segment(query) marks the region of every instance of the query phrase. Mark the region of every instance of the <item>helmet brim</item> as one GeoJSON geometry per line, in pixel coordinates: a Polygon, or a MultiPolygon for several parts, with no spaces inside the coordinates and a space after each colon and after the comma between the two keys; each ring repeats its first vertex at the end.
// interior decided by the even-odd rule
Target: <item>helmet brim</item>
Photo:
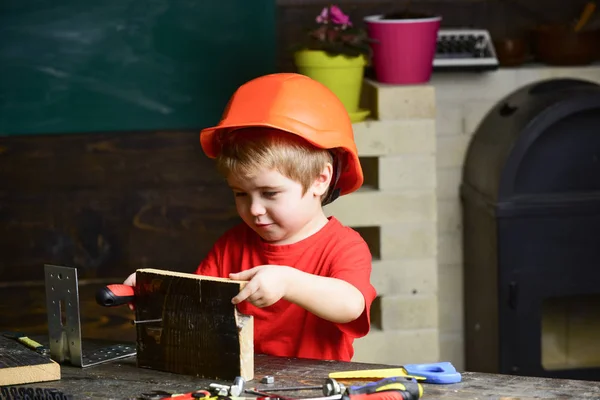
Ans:
{"type": "Polygon", "coordinates": [[[336,133],[331,131],[329,135],[322,135],[321,132],[315,132],[311,135],[306,130],[314,130],[302,124],[303,135],[281,127],[290,125],[289,118],[281,117],[286,119],[286,123],[282,124],[271,124],[256,122],[257,123],[248,122],[241,124],[228,124],[215,126],[203,129],[200,133],[200,140],[203,151],[210,158],[215,158],[219,155],[221,148],[219,141],[219,135],[243,128],[270,128],[297,135],[310,143],[316,147],[324,149],[343,149],[347,154],[346,166],[339,179],[338,186],[340,189],[340,194],[343,195],[353,192],[362,186],[364,179],[362,170],[356,148],[352,149],[344,146],[339,146],[340,141],[335,137],[336,133]],[[331,139],[324,142],[322,137],[327,137],[331,139]],[[320,140],[310,140],[314,137],[320,140]]]}

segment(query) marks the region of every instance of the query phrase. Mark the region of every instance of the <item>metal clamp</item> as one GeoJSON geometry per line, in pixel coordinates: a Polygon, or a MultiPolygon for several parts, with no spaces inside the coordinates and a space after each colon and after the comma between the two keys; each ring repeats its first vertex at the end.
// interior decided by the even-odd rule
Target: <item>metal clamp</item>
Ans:
{"type": "Polygon", "coordinates": [[[75,268],[61,266],[45,265],[45,275],[46,297],[50,352],[51,358],[55,361],[61,363],[67,362],[75,366],[83,368],[136,355],[136,347],[132,345],[118,344],[104,347],[91,352],[84,352],[82,345],[80,315],[77,269],[75,268]]]}

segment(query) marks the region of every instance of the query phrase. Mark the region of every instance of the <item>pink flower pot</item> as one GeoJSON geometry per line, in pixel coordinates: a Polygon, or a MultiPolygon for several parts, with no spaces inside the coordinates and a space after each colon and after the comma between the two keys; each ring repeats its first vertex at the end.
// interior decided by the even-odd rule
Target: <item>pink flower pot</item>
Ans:
{"type": "Polygon", "coordinates": [[[365,20],[369,37],[375,41],[371,44],[373,51],[373,59],[372,63],[377,81],[390,84],[413,84],[424,83],[430,80],[433,67],[433,60],[435,55],[437,35],[440,27],[441,17],[437,17],[418,19],[382,19],[384,15],[366,16],[365,20]]]}

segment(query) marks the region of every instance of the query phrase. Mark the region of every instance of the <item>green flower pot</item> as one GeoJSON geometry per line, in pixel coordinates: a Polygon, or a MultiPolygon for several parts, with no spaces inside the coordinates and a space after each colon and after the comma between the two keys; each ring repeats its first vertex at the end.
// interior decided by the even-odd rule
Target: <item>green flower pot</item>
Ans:
{"type": "Polygon", "coordinates": [[[349,57],[343,55],[331,56],[327,55],[324,51],[316,50],[302,50],[294,53],[294,59],[299,73],[307,76],[321,83],[329,88],[341,101],[351,117],[352,122],[356,122],[363,119],[368,115],[368,111],[363,110],[359,110],[359,104],[364,72],[364,69],[367,63],[365,56],[349,57]]]}

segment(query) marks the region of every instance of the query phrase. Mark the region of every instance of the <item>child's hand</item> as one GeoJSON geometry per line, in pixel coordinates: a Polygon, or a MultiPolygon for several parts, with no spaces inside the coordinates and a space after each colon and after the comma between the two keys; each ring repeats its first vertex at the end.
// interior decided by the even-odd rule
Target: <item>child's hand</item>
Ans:
{"type": "Polygon", "coordinates": [[[291,277],[298,271],[291,267],[274,265],[263,265],[238,273],[234,273],[230,274],[230,278],[236,280],[245,280],[249,281],[243,289],[232,300],[232,304],[237,304],[245,300],[249,301],[253,305],[260,308],[267,307],[279,301],[285,294],[291,277]]]}
{"type": "MultiPolygon", "coordinates": [[[[130,275],[127,278],[123,283],[124,285],[128,285],[134,287],[135,287],[136,283],[136,274],[135,272],[130,275]]],[[[129,310],[133,310],[135,309],[134,304],[130,303],[129,302],[128,307],[131,309],[129,310]]]]}
{"type": "Polygon", "coordinates": [[[127,285],[135,287],[136,283],[136,273],[134,272],[126,278],[126,280],[122,283],[125,285],[127,285]]]}

